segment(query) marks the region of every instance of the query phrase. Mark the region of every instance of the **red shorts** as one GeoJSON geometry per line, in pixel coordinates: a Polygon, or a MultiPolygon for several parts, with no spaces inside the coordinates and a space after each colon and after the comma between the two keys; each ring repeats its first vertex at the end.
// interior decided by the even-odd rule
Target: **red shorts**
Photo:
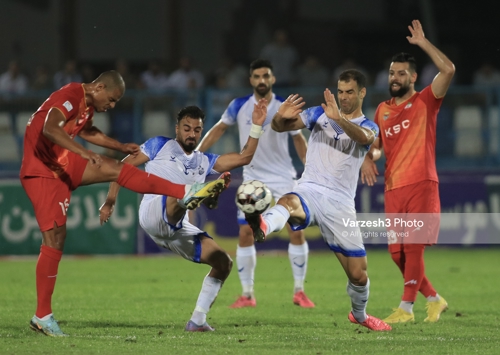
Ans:
{"type": "Polygon", "coordinates": [[[42,232],[50,230],[54,228],[54,223],[58,226],[66,225],[67,213],[71,196],[71,191],[75,190],[80,184],[88,161],[82,158],[75,153],[69,152],[68,157],[69,164],[66,166],[65,173],[57,178],[52,178],[37,176],[28,176],[21,179],[21,183],[33,205],[35,214],[39,227],[42,232]]]}
{"type": "Polygon", "coordinates": [[[437,243],[439,233],[440,219],[440,203],[438,182],[434,181],[427,180],[385,192],[385,213],[393,223],[388,229],[396,232],[399,241],[389,244],[389,250],[393,252],[401,250],[404,244],[420,244],[431,245],[437,243]]]}

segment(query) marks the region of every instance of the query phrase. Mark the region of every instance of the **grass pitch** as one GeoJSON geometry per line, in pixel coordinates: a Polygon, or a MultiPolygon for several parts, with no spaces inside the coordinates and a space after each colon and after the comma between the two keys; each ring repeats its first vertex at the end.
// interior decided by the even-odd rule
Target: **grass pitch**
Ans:
{"type": "MultiPolygon", "coordinates": [[[[447,300],[450,308],[436,324],[425,324],[425,300],[420,294],[414,308],[416,323],[395,325],[392,332],[374,332],[352,324],[346,319],[351,306],[346,291],[346,278],[333,253],[310,253],[306,292],[316,304],[315,309],[302,309],[292,304],[293,281],[287,254],[267,253],[258,257],[255,288],[257,307],[253,309],[228,309],[241,292],[236,266],[226,282],[208,316],[208,322],[217,330],[212,333],[188,333],[183,330],[194,308],[203,278],[209,270],[208,266],[190,263],[176,256],[144,257],[91,257],[85,258],[63,257],[53,300],[54,315],[69,338],[50,338],[31,331],[27,325],[35,310],[35,258],[15,260],[0,259],[0,354],[306,354],[500,354],[500,306],[498,272],[500,265],[500,249],[450,249],[434,247],[426,252],[427,275],[436,288],[447,300]]],[[[391,313],[391,309],[398,306],[402,290],[402,277],[385,250],[368,250],[371,291],[368,309],[370,314],[383,318],[391,313]]]]}

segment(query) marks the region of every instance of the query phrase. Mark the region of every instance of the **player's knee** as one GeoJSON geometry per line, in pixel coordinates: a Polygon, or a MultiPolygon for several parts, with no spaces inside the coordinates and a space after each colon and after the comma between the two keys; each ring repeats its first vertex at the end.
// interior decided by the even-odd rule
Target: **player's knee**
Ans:
{"type": "Polygon", "coordinates": [[[364,286],[367,284],[368,278],[367,271],[360,268],[357,269],[351,270],[350,269],[349,276],[349,281],[353,284],[357,286],[364,286]]]}
{"type": "Polygon", "coordinates": [[[212,253],[210,259],[212,268],[214,268],[219,276],[217,277],[222,280],[225,280],[230,273],[233,265],[233,262],[231,258],[225,251],[221,250],[217,250],[212,253]]]}

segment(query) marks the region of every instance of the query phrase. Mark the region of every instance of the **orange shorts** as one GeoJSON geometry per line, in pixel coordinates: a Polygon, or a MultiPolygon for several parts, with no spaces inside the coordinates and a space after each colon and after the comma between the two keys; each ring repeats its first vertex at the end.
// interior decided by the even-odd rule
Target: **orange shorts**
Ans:
{"type": "Polygon", "coordinates": [[[88,161],[82,158],[75,153],[69,152],[68,157],[69,164],[66,166],[65,173],[57,178],[51,178],[39,176],[30,176],[21,178],[21,183],[33,205],[35,214],[39,227],[42,232],[53,229],[55,223],[58,227],[66,224],[67,214],[71,196],[71,191],[75,190],[80,184],[88,161]]]}
{"type": "Polygon", "coordinates": [[[392,226],[388,229],[394,231],[398,237],[398,242],[389,243],[389,251],[394,252],[401,250],[404,244],[420,244],[431,245],[437,243],[439,233],[440,219],[440,203],[438,182],[427,180],[385,192],[385,212],[392,222],[392,226]]]}

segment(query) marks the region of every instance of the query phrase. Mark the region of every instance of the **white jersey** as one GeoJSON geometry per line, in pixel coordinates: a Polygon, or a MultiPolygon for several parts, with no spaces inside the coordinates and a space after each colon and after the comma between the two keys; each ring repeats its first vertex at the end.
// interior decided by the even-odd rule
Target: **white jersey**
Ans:
{"type": "MultiPolygon", "coordinates": [[[[264,132],[260,138],[258,146],[251,163],[243,167],[243,176],[244,180],[259,180],[265,183],[277,183],[288,182],[297,178],[297,172],[293,166],[289,151],[288,139],[288,135],[296,135],[300,133],[300,130],[284,133],[280,133],[273,130],[270,124],[274,115],[277,111],[284,99],[273,94],[272,98],[267,108],[267,117],[262,127],[264,132]]],[[[224,124],[229,125],[238,124],[240,143],[241,148],[243,148],[248,139],[252,123],[252,114],[254,106],[257,102],[253,94],[247,96],[235,99],[231,102],[223,114],[220,120],[224,124]]]]}
{"type": "MultiPolygon", "coordinates": [[[[300,116],[304,124],[311,132],[308,143],[305,169],[298,184],[312,184],[327,188],[319,190],[328,191],[331,198],[348,206],[354,208],[354,201],[359,175],[360,168],[369,149],[369,146],[356,143],[334,121],[327,117],[320,105],[303,111],[300,116]]],[[[364,116],[362,116],[349,121],[362,127],[372,130],[377,138],[379,131],[378,126],[364,116]]]]}
{"type": "MultiPolygon", "coordinates": [[[[145,165],[145,171],[153,174],[177,184],[193,184],[195,181],[201,183],[205,181],[206,177],[211,174],[219,174],[213,168],[219,155],[208,153],[203,153],[199,151],[194,151],[188,156],[179,144],[175,139],[159,136],[150,139],[140,146],[141,152],[147,156],[150,160],[145,165]]],[[[141,204],[155,197],[156,195],[145,194],[141,204]]]]}

